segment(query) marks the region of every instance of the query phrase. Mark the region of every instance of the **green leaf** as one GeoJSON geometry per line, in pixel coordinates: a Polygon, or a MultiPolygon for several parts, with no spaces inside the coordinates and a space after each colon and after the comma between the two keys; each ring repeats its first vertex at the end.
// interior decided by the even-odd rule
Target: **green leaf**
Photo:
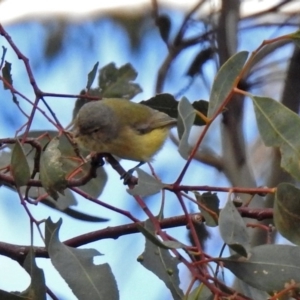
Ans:
{"type": "Polygon", "coordinates": [[[247,258],[239,255],[234,255],[228,258],[220,259],[224,262],[224,266],[232,272],[241,280],[258,289],[271,293],[284,289],[288,283],[300,283],[300,247],[288,245],[277,245],[272,244],[268,245],[263,245],[252,248],[249,252],[247,258]]]}
{"type": "Polygon", "coordinates": [[[291,34],[289,34],[289,36],[298,47],[300,47],[300,30],[297,31],[291,34]]]}
{"type": "Polygon", "coordinates": [[[229,95],[235,86],[237,77],[239,76],[247,59],[248,55],[248,51],[243,51],[234,55],[226,62],[224,64],[220,69],[214,81],[209,101],[208,116],[210,119],[215,114],[220,107],[224,101],[229,95]]]}
{"type": "Polygon", "coordinates": [[[101,89],[101,94],[103,98],[121,98],[132,99],[136,95],[142,91],[142,90],[138,84],[131,82],[137,78],[137,73],[132,66],[128,63],[119,68],[120,69],[116,68],[114,63],[110,63],[104,67],[100,70],[99,81],[99,86],[101,89]]]}
{"type": "Polygon", "coordinates": [[[32,299],[39,299],[41,300],[46,299],[46,290],[45,279],[43,270],[37,267],[35,260],[33,249],[31,248],[28,254],[25,259],[23,266],[27,272],[28,272],[31,277],[31,283],[27,290],[22,293],[23,295],[28,296],[32,299]]]}
{"type": "Polygon", "coordinates": [[[13,148],[11,156],[11,163],[10,161],[11,167],[11,172],[14,179],[17,187],[25,186],[28,182],[30,178],[30,170],[28,162],[23,150],[22,146],[19,141],[20,140],[17,140],[13,148]]]}
{"type": "Polygon", "coordinates": [[[293,185],[289,183],[282,183],[278,185],[277,190],[275,196],[273,216],[276,229],[280,232],[280,234],[286,238],[290,241],[295,244],[300,245],[300,200],[300,190],[293,185]]]}
{"type": "Polygon", "coordinates": [[[98,61],[94,66],[92,70],[88,73],[88,78],[86,88],[87,90],[91,90],[90,89],[96,76],[97,71],[99,63],[98,61]]]}
{"type": "Polygon", "coordinates": [[[64,189],[66,189],[67,185],[66,175],[67,175],[66,171],[63,166],[61,150],[60,152],[59,147],[59,137],[54,137],[49,143],[44,152],[42,153],[40,163],[40,174],[41,182],[43,186],[50,196],[56,200],[59,198],[58,192],[62,194],[64,193],[64,189]]]}
{"type": "Polygon", "coordinates": [[[159,193],[162,189],[164,185],[159,181],[153,177],[151,176],[141,169],[137,168],[136,170],[138,174],[138,184],[132,189],[127,189],[127,192],[131,195],[138,195],[142,197],[153,195],[159,193]]]}
{"type": "Polygon", "coordinates": [[[220,201],[216,193],[206,192],[201,194],[197,192],[195,192],[195,194],[197,201],[200,205],[199,206],[201,213],[205,220],[205,223],[207,226],[214,227],[218,226],[219,206],[220,201]]]}
{"type": "Polygon", "coordinates": [[[224,208],[221,210],[219,220],[219,227],[221,236],[225,243],[233,250],[243,256],[247,257],[247,252],[250,248],[250,239],[245,223],[243,219],[240,215],[236,208],[233,204],[231,200],[228,200],[224,208]]]}
{"type": "MultiPolygon", "coordinates": [[[[201,113],[205,116],[207,116],[208,112],[209,102],[204,100],[197,100],[199,101],[194,101],[192,104],[193,108],[197,111],[201,113]]],[[[194,123],[194,125],[198,126],[202,126],[207,124],[206,123],[199,115],[196,115],[194,123]]]]}
{"type": "MultiPolygon", "coordinates": [[[[170,291],[172,295],[174,300],[182,300],[183,296],[183,293],[179,286],[180,283],[179,278],[178,266],[179,262],[176,258],[172,257],[168,250],[162,248],[157,246],[151,241],[146,237],[145,251],[139,256],[138,260],[143,266],[153,273],[164,282],[167,287],[170,291]]],[[[154,230],[153,225],[149,219],[145,223],[145,228],[154,234],[154,230]]]]}
{"type": "MultiPolygon", "coordinates": [[[[177,119],[178,117],[178,104],[179,102],[175,99],[173,95],[166,93],[161,93],[163,94],[158,94],[155,96],[147,100],[141,101],[140,103],[144,105],[148,106],[152,108],[165,113],[171,117],[177,119]]],[[[194,109],[200,112],[205,116],[207,116],[208,106],[208,101],[203,100],[193,101],[192,105],[194,109]]],[[[206,124],[203,119],[202,119],[197,115],[196,115],[194,123],[194,125],[201,126],[206,124]]]]}
{"type": "Polygon", "coordinates": [[[91,300],[108,300],[106,299],[115,300],[119,299],[119,294],[116,282],[110,267],[107,263],[100,265],[93,265],[93,257],[100,255],[98,251],[94,249],[76,249],[65,245],[59,241],[58,232],[62,222],[53,223],[50,218],[46,221],[45,236],[46,246],[52,263],[61,276],[62,276],[69,286],[74,294],[78,299],[91,300]]]}
{"type": "MultiPolygon", "coordinates": [[[[10,84],[11,86],[13,83],[11,72],[11,63],[10,63],[6,61],[5,60],[5,64],[3,68],[2,69],[2,75],[6,82],[10,84]]],[[[5,90],[9,89],[9,88],[3,81],[3,86],[5,90]]]]}
{"type": "Polygon", "coordinates": [[[281,167],[283,168],[295,178],[300,181],[300,140],[299,136],[300,130],[300,117],[282,104],[270,98],[264,97],[251,96],[254,104],[255,111],[258,128],[265,145],[271,147],[279,147],[282,155],[281,160],[281,167]]]}
{"type": "Polygon", "coordinates": [[[195,111],[193,107],[190,103],[187,98],[183,97],[181,101],[179,102],[178,107],[178,134],[180,139],[179,148],[178,150],[180,154],[184,159],[188,159],[190,153],[191,147],[188,142],[189,135],[195,119],[195,111]]]}
{"type": "Polygon", "coordinates": [[[178,114],[177,108],[178,106],[178,102],[174,97],[173,95],[166,93],[161,93],[163,94],[158,94],[151,98],[147,100],[142,101],[139,103],[148,106],[153,109],[166,113],[168,115],[173,118],[177,118],[178,114]]]}
{"type": "Polygon", "coordinates": [[[44,274],[41,269],[37,267],[34,256],[32,247],[29,252],[24,261],[23,267],[29,274],[31,278],[31,282],[29,286],[25,291],[21,292],[11,292],[11,293],[1,290],[0,291],[0,299],[7,300],[46,300],[46,288],[44,274]]]}

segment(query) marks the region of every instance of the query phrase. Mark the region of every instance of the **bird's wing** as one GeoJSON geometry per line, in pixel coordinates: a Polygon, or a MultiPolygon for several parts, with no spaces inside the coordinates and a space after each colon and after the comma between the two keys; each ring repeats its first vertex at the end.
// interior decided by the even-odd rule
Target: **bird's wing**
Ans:
{"type": "Polygon", "coordinates": [[[177,124],[177,120],[173,118],[162,112],[156,111],[158,110],[153,110],[153,112],[146,122],[140,122],[136,123],[133,127],[138,131],[141,133],[146,133],[158,128],[175,126],[177,124]]]}

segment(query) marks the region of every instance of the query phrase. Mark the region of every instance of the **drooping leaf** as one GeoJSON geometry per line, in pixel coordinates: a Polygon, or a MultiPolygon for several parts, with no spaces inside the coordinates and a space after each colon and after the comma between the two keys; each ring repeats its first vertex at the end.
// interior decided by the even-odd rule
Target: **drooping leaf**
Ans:
{"type": "Polygon", "coordinates": [[[34,256],[33,249],[31,249],[25,259],[23,266],[27,272],[28,272],[31,277],[31,283],[29,287],[21,294],[28,296],[32,299],[39,299],[41,300],[46,299],[46,290],[45,279],[43,270],[37,267],[34,256]]]}
{"type": "Polygon", "coordinates": [[[94,249],[77,249],[67,246],[60,242],[58,234],[62,221],[54,223],[49,218],[46,222],[45,235],[46,246],[52,263],[56,269],[69,286],[74,294],[78,299],[93,300],[95,299],[104,300],[110,299],[115,300],[119,299],[119,294],[116,282],[110,267],[107,263],[100,265],[93,265],[93,257],[100,255],[98,251],[94,249]]]}
{"type": "Polygon", "coordinates": [[[213,84],[209,102],[208,115],[207,115],[210,119],[217,111],[221,105],[228,96],[237,83],[236,80],[240,74],[248,56],[248,51],[243,51],[234,55],[228,60],[224,64],[220,69],[215,79],[213,84]]]}
{"type": "MultiPolygon", "coordinates": [[[[176,258],[172,257],[168,250],[162,248],[157,246],[151,241],[147,237],[144,252],[139,256],[138,261],[146,268],[153,273],[164,282],[167,287],[170,291],[172,295],[174,300],[181,300],[183,297],[183,293],[179,286],[180,283],[179,278],[178,266],[179,262],[176,258]]],[[[147,220],[145,223],[145,228],[154,234],[154,229],[151,221],[147,220]]]]}
{"type": "Polygon", "coordinates": [[[300,283],[300,247],[288,245],[279,245],[269,244],[255,247],[249,250],[247,258],[238,254],[222,259],[224,266],[236,275],[241,280],[258,289],[271,293],[283,290],[287,284],[295,282],[296,283],[300,283]]]}
{"type": "Polygon", "coordinates": [[[219,227],[221,236],[225,243],[233,250],[241,255],[246,257],[247,253],[250,248],[250,239],[245,223],[243,219],[240,215],[236,208],[233,204],[231,200],[228,200],[224,208],[221,210],[219,218],[219,227]]]}
{"type": "Polygon", "coordinates": [[[66,177],[67,173],[63,166],[63,160],[61,152],[59,149],[59,137],[54,137],[49,143],[44,152],[42,153],[40,163],[40,176],[42,184],[45,189],[53,199],[57,200],[59,196],[58,193],[64,194],[64,190],[67,186],[67,182],[66,177]]]}
{"type": "Polygon", "coordinates": [[[12,175],[15,181],[16,186],[19,187],[23,186],[27,184],[30,178],[30,170],[28,162],[23,150],[22,146],[19,141],[20,140],[17,140],[13,148],[11,156],[11,163],[10,161],[12,175]]]}
{"type": "Polygon", "coordinates": [[[94,66],[92,70],[88,73],[88,78],[86,88],[87,90],[91,90],[90,89],[93,83],[97,73],[99,62],[97,62],[94,66]]]}
{"type": "Polygon", "coordinates": [[[132,66],[128,63],[122,66],[118,69],[113,62],[104,67],[100,70],[99,81],[99,86],[101,90],[101,94],[103,98],[123,98],[130,99],[142,91],[142,90],[138,84],[131,82],[137,78],[137,73],[132,66]]]}
{"type": "Polygon", "coordinates": [[[270,98],[264,97],[251,96],[254,104],[255,111],[258,128],[265,145],[271,147],[280,147],[281,155],[281,167],[283,168],[295,178],[300,181],[300,166],[299,162],[300,158],[300,119],[298,115],[282,104],[270,98]]]}
{"type": "Polygon", "coordinates": [[[300,200],[300,190],[293,185],[289,183],[282,183],[278,185],[277,190],[275,196],[273,216],[276,229],[286,238],[295,244],[300,245],[300,200]]]}
{"type": "MultiPolygon", "coordinates": [[[[13,83],[11,72],[11,63],[7,62],[6,60],[4,66],[2,69],[2,75],[6,82],[10,84],[11,86],[13,83]]],[[[5,90],[9,89],[9,88],[3,81],[3,86],[5,90]]]]}
{"type": "Polygon", "coordinates": [[[205,220],[206,225],[212,227],[218,226],[219,206],[219,199],[216,193],[206,192],[201,194],[201,195],[197,192],[195,194],[197,201],[200,205],[199,204],[199,208],[205,220]]]}
{"type": "Polygon", "coordinates": [[[23,266],[30,276],[31,278],[31,283],[25,291],[21,292],[7,292],[0,289],[0,300],[33,300],[37,299],[42,300],[46,300],[46,288],[44,275],[43,270],[37,267],[34,256],[33,250],[31,249],[25,259],[23,266]]]}
{"type": "Polygon", "coordinates": [[[180,139],[179,148],[178,150],[180,154],[184,159],[188,159],[190,153],[191,147],[188,142],[189,135],[195,119],[195,113],[194,109],[190,103],[187,99],[188,98],[183,97],[181,101],[179,102],[178,107],[178,134],[180,139]]]}
{"type": "Polygon", "coordinates": [[[127,189],[127,192],[131,195],[138,195],[142,197],[149,196],[160,192],[162,189],[164,185],[159,181],[141,169],[137,168],[136,170],[138,174],[138,184],[133,187],[135,188],[131,189],[127,189]]]}

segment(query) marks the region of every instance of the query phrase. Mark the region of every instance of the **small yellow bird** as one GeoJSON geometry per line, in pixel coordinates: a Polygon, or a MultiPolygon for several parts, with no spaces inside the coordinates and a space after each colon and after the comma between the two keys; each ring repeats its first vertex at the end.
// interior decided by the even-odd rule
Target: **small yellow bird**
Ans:
{"type": "Polygon", "coordinates": [[[77,115],[74,121],[74,127],[73,131],[75,140],[79,145],[87,150],[99,153],[109,153],[117,157],[140,162],[131,172],[137,167],[146,162],[151,161],[151,159],[162,147],[168,135],[170,128],[177,124],[177,120],[162,112],[153,109],[145,105],[132,102],[125,99],[111,98],[107,98],[102,100],[89,102],[82,106],[77,115]]]}

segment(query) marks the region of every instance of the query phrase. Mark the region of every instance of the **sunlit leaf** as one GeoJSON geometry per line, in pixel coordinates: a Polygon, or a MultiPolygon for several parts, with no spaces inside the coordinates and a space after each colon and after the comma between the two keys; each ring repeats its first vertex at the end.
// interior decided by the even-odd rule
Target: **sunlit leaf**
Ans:
{"type": "Polygon", "coordinates": [[[300,245],[300,200],[300,190],[293,185],[288,183],[282,183],[278,185],[277,190],[275,196],[273,216],[276,229],[286,238],[295,244],[300,245]]]}
{"type": "Polygon", "coordinates": [[[30,178],[30,170],[28,162],[23,150],[22,146],[19,141],[20,140],[17,140],[13,148],[11,156],[11,172],[14,179],[17,187],[23,186],[27,184],[30,178]]]}
{"type": "Polygon", "coordinates": [[[101,89],[101,94],[103,98],[123,98],[130,99],[142,91],[142,90],[138,84],[131,82],[137,78],[137,73],[132,66],[128,63],[117,69],[114,63],[110,63],[104,67],[100,70],[99,81],[99,86],[101,89]]]}
{"type": "Polygon", "coordinates": [[[248,51],[243,51],[234,55],[228,60],[226,61],[220,69],[214,81],[209,101],[208,116],[210,119],[217,111],[221,105],[228,96],[237,83],[236,80],[238,76],[241,72],[246,61],[248,56],[248,51]]]}
{"type": "Polygon", "coordinates": [[[255,247],[249,250],[248,257],[238,255],[234,255],[228,258],[221,259],[223,262],[225,267],[235,274],[241,280],[258,289],[271,293],[276,291],[280,291],[286,287],[286,284],[296,283],[300,283],[300,247],[288,245],[278,245],[271,244],[267,245],[263,245],[255,247]]]}
{"type": "Polygon", "coordinates": [[[99,62],[97,62],[94,66],[92,70],[88,73],[88,78],[86,88],[87,90],[91,90],[90,89],[93,83],[97,73],[99,62]]]}
{"type": "Polygon", "coordinates": [[[188,98],[183,97],[181,101],[179,102],[178,107],[178,134],[180,139],[179,148],[178,150],[180,154],[184,159],[188,159],[190,153],[191,147],[188,142],[190,131],[194,123],[195,117],[195,113],[194,109],[190,103],[187,99],[188,98]]]}
{"type": "Polygon", "coordinates": [[[300,119],[298,115],[282,104],[270,98],[264,97],[251,96],[254,104],[255,111],[258,128],[265,145],[271,147],[279,147],[282,155],[281,160],[281,167],[285,169],[289,173],[298,180],[300,180],[300,163],[299,165],[300,157],[300,119]]]}
{"type": "Polygon", "coordinates": [[[158,193],[162,190],[163,186],[163,184],[158,180],[151,176],[147,173],[141,169],[137,168],[136,170],[138,174],[138,184],[132,189],[127,189],[127,192],[131,195],[138,195],[142,197],[149,196],[158,193]]]}
{"type": "Polygon", "coordinates": [[[61,152],[59,149],[59,138],[55,136],[50,142],[41,156],[40,167],[40,176],[42,184],[45,189],[55,200],[59,198],[58,192],[62,194],[64,193],[64,190],[67,186],[66,171],[63,167],[62,156],[61,152]]]}
{"type": "MultiPolygon", "coordinates": [[[[167,287],[170,291],[172,295],[174,300],[182,300],[183,296],[183,293],[179,286],[180,283],[179,278],[178,266],[179,262],[176,258],[172,257],[168,250],[162,248],[157,246],[151,241],[146,237],[145,251],[139,256],[138,260],[143,266],[153,273],[164,282],[167,287]]],[[[151,221],[147,220],[145,223],[145,228],[154,234],[154,229],[151,221]]]]}
{"type": "Polygon", "coordinates": [[[228,200],[224,208],[221,210],[219,220],[219,227],[221,236],[225,243],[233,250],[241,255],[246,256],[248,251],[250,247],[250,238],[247,230],[246,225],[243,219],[240,215],[236,208],[233,204],[232,201],[228,200]]]}
{"type": "Polygon", "coordinates": [[[53,223],[49,218],[46,222],[45,235],[46,245],[52,264],[67,283],[76,297],[79,299],[91,300],[100,299],[106,300],[108,299],[115,300],[119,299],[119,294],[116,282],[110,267],[107,263],[100,265],[93,265],[93,257],[100,255],[98,251],[94,249],[78,249],[67,246],[60,242],[58,236],[58,232],[62,222],[53,223]]]}

